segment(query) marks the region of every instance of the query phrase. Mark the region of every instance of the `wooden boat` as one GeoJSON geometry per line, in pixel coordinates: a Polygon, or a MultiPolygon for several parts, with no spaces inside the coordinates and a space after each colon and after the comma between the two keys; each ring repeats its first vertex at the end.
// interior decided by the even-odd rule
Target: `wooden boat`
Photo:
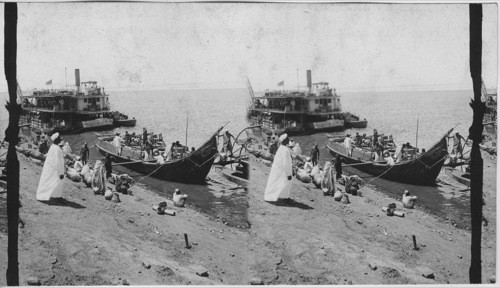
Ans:
{"type": "Polygon", "coordinates": [[[136,124],[136,119],[134,118],[132,119],[113,119],[113,125],[117,127],[134,127],[136,124]]]}
{"type": "Polygon", "coordinates": [[[445,171],[446,174],[458,182],[469,187],[470,187],[470,173],[453,168],[449,167],[444,167],[445,171]]]}
{"type": "Polygon", "coordinates": [[[346,164],[353,164],[352,167],[375,176],[394,181],[404,183],[420,185],[434,185],[437,177],[441,169],[448,154],[447,147],[447,137],[453,129],[450,129],[438,142],[425,152],[412,159],[399,162],[391,166],[385,163],[375,162],[371,161],[371,151],[367,151],[359,148],[354,148],[351,158],[347,156],[346,149],[342,143],[344,139],[335,139],[331,140],[331,146],[327,146],[330,152],[334,156],[339,155],[343,157],[346,164]]]}
{"type": "Polygon", "coordinates": [[[122,166],[134,171],[163,180],[168,181],[192,184],[201,184],[205,183],[206,177],[210,170],[218,152],[217,145],[217,136],[222,127],[218,131],[211,136],[209,140],[205,142],[202,146],[192,153],[183,158],[166,162],[162,165],[155,163],[155,160],[148,160],[146,161],[140,160],[138,156],[133,157],[135,153],[126,151],[126,149],[122,152],[122,156],[118,156],[112,143],[108,141],[98,138],[96,146],[103,155],[109,154],[114,157],[114,162],[118,163],[123,163],[122,166]]]}
{"type": "Polygon", "coordinates": [[[362,120],[357,116],[352,114],[348,112],[344,113],[344,124],[346,129],[351,128],[365,128],[367,127],[367,123],[368,121],[366,119],[362,120]]]}

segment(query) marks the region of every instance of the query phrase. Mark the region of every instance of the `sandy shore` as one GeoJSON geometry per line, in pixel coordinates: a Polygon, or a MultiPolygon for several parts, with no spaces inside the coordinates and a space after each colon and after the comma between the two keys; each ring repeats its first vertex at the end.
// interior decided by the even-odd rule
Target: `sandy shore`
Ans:
{"type": "MultiPolygon", "coordinates": [[[[91,189],[65,178],[63,194],[66,200],[62,203],[51,205],[36,201],[35,194],[42,168],[20,154],[21,172],[21,201],[20,216],[24,223],[19,236],[20,284],[25,285],[28,278],[36,277],[42,285],[116,285],[126,283],[134,285],[183,284],[250,284],[251,280],[268,284],[401,284],[412,283],[427,284],[468,283],[468,272],[470,261],[470,232],[454,227],[450,222],[414,209],[404,209],[400,203],[369,187],[362,188],[363,196],[350,196],[351,204],[341,204],[323,193],[312,184],[305,184],[294,178],[291,193],[295,203],[285,206],[274,205],[263,201],[263,193],[270,168],[252,158],[251,178],[252,186],[248,193],[248,220],[251,228],[243,229],[228,226],[211,216],[190,208],[175,208],[177,216],[159,215],[150,207],[166,199],[139,186],[133,186],[131,195],[121,195],[121,203],[113,203],[93,194],[91,189]],[[407,215],[403,218],[386,216],[381,207],[394,201],[407,215]],[[416,235],[419,250],[413,250],[412,235],[416,235]],[[191,249],[185,248],[184,233],[188,234],[191,249]],[[435,279],[422,277],[431,272],[435,279]],[[199,276],[204,269],[209,276],[199,276]]],[[[491,221],[483,230],[483,283],[495,274],[496,236],[496,160],[483,153],[485,164],[485,216],[491,221]]],[[[0,236],[0,270],[5,271],[7,264],[7,233],[3,230],[0,236]]],[[[5,274],[0,275],[0,285],[6,285],[5,274]]],[[[169,208],[173,208],[172,202],[167,200],[169,208]]],[[[0,229],[6,229],[4,222],[0,229]]],[[[0,195],[5,200],[6,194],[0,195]]]]}

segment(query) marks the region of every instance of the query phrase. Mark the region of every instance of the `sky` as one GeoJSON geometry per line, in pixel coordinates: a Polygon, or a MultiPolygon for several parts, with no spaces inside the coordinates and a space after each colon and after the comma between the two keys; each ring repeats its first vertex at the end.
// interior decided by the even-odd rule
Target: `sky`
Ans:
{"type": "MultiPolygon", "coordinates": [[[[306,86],[306,70],[312,70],[313,82],[326,81],[342,92],[412,90],[459,90],[472,88],[469,67],[469,16],[467,4],[377,4],[343,3],[312,4],[188,3],[19,3],[18,8],[18,81],[22,89],[47,88],[45,82],[53,79],[53,89],[75,84],[74,69],[79,67],[82,81],[95,80],[110,90],[136,90],[202,88],[244,88],[247,76],[255,90],[276,89],[278,82],[284,81],[286,89],[306,86]]],[[[483,78],[488,88],[496,88],[498,76],[498,12],[496,4],[483,4],[483,78]]],[[[0,82],[0,91],[6,91],[6,80],[0,82]]],[[[3,48],[3,32],[0,38],[3,48]]],[[[3,52],[0,59],[3,63],[3,52]]]]}

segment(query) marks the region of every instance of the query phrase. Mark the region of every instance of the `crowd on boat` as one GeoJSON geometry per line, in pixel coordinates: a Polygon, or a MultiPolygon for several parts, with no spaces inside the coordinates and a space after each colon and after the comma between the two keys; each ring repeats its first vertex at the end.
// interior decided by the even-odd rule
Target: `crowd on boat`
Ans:
{"type": "Polygon", "coordinates": [[[135,132],[129,133],[127,130],[122,137],[120,133],[116,133],[111,142],[114,146],[116,155],[122,156],[124,146],[134,150],[139,150],[141,155],[141,159],[145,161],[156,160],[156,164],[163,164],[166,162],[183,158],[196,150],[192,146],[190,151],[187,146],[182,145],[179,141],[172,142],[169,144],[165,143],[162,133],[157,134],[153,133],[148,133],[147,129],[143,128],[142,134],[136,134],[135,132]]]}
{"type": "Polygon", "coordinates": [[[360,135],[357,131],[355,136],[347,134],[342,143],[345,146],[347,157],[353,157],[353,151],[358,150],[367,153],[367,152],[371,153],[371,160],[374,162],[385,162],[390,165],[401,162],[417,158],[421,154],[425,153],[425,149],[420,150],[419,148],[412,146],[409,142],[401,144],[396,144],[393,139],[392,135],[377,134],[379,133],[375,128],[373,134],[367,136],[366,134],[360,135]]]}

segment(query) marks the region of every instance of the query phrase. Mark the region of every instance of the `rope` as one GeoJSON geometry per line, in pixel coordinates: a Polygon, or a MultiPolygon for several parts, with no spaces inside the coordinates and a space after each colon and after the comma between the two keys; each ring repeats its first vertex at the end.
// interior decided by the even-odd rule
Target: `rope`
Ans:
{"type": "Polygon", "coordinates": [[[167,163],[163,163],[165,164],[162,164],[152,172],[147,175],[144,176],[139,180],[135,183],[128,188],[130,188],[134,186],[140,182],[145,178],[150,176],[154,173],[164,165],[167,163]]]}
{"type": "Polygon", "coordinates": [[[219,155],[219,154],[218,150],[217,153],[216,153],[211,157],[200,165],[193,161],[189,158],[186,158],[190,161],[198,168],[202,167],[203,166],[208,162],[211,161],[211,160],[219,155]]]}
{"type": "Polygon", "coordinates": [[[396,165],[393,165],[391,166],[385,171],[379,175],[373,178],[361,187],[360,187],[359,191],[360,190],[372,182],[372,181],[381,177],[384,175],[396,165]]]}

